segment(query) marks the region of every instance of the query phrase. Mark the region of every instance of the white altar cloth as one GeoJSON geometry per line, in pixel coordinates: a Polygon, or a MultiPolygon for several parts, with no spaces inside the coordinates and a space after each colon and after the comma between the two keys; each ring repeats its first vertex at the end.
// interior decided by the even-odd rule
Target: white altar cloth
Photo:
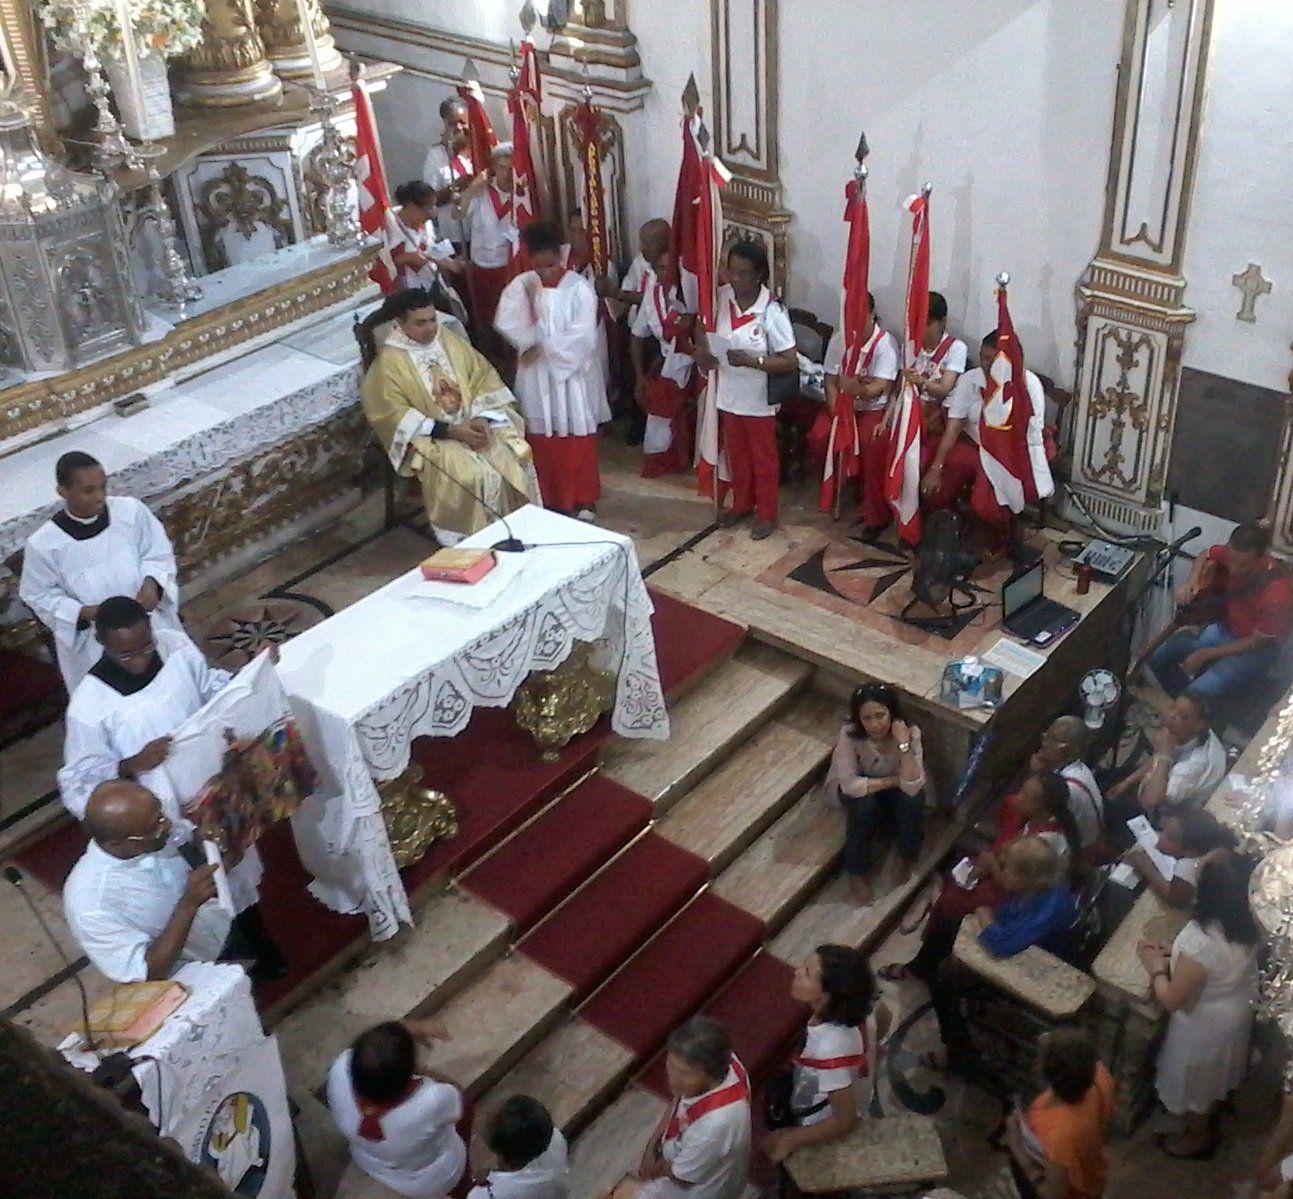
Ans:
{"type": "MultiPolygon", "coordinates": [[[[604,644],[599,664],[617,675],[612,728],[626,737],[665,738],[669,730],[650,621],[652,608],[631,539],[530,505],[509,516],[510,531],[530,548],[501,568],[515,575],[484,610],[435,598],[416,568],[284,645],[278,670],[312,759],[324,777],[323,794],[308,801],[292,819],[303,863],[314,876],[311,893],[334,910],[367,914],[375,940],[391,937],[411,913],[391,852],[374,781],[397,777],[408,764],[412,739],[421,736],[455,736],[465,728],[475,707],[506,707],[531,671],[553,669],[567,658],[576,640],[604,644]]],[[[461,543],[467,547],[488,547],[509,534],[498,521],[461,543]]]]}

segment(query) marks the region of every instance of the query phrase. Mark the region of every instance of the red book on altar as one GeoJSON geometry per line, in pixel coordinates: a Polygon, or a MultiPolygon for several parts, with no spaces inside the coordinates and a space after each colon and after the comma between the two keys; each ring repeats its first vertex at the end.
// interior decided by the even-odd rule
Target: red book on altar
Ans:
{"type": "Polygon", "coordinates": [[[497,561],[492,550],[484,550],[445,548],[439,550],[421,563],[422,576],[427,580],[471,584],[478,582],[494,568],[497,561]]]}

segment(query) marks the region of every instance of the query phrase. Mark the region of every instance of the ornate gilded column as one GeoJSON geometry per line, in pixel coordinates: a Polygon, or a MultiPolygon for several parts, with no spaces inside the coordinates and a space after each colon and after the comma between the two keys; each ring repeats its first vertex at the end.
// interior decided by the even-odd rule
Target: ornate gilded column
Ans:
{"type": "Polygon", "coordinates": [[[177,74],[177,95],[185,103],[201,107],[216,108],[237,107],[279,98],[282,93],[282,85],[271,69],[262,38],[257,29],[252,0],[206,0],[206,13],[203,24],[204,38],[203,44],[182,59],[177,74]]]}
{"type": "Polygon", "coordinates": [[[1181,273],[1203,98],[1213,0],[1127,0],[1101,244],[1078,288],[1078,376],[1072,483],[1097,517],[1126,529],[1152,532],[1160,523],[1186,327],[1197,315],[1184,302],[1186,281],[1181,273]]]}
{"type": "MultiPolygon", "coordinates": [[[[296,0],[256,0],[257,25],[272,69],[281,79],[308,80],[312,79],[312,66],[303,32],[296,0]]],[[[319,0],[309,0],[311,22],[322,68],[329,75],[342,69],[344,61],[335,44],[328,19],[319,0]]]]}
{"type": "Polygon", "coordinates": [[[32,4],[9,1],[0,4],[0,62],[3,66],[4,74],[29,95],[25,104],[41,147],[48,153],[59,154],[63,148],[51,119],[47,95],[48,86],[45,32],[38,22],[32,4]]]}
{"type": "Polygon", "coordinates": [[[716,152],[734,176],[724,191],[725,242],[738,238],[762,241],[767,246],[775,288],[784,293],[788,272],[787,227],[792,214],[782,207],[778,144],[779,96],[778,0],[711,0],[712,36],[712,81],[715,111],[712,115],[716,152]]]}

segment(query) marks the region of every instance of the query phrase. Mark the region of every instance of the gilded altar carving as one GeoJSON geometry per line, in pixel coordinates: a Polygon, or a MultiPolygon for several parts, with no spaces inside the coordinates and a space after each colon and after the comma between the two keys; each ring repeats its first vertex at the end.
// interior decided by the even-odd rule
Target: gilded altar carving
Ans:
{"type": "MultiPolygon", "coordinates": [[[[311,80],[312,66],[296,0],[255,0],[256,21],[268,58],[276,73],[282,78],[311,80]]],[[[336,48],[329,21],[319,0],[308,0],[310,24],[322,69],[329,74],[341,68],[344,60],[336,48]]]]}
{"type": "Polygon", "coordinates": [[[612,674],[595,668],[591,661],[594,646],[585,642],[576,642],[569,656],[555,671],[534,671],[519,690],[513,704],[515,719],[520,727],[530,733],[546,761],[556,761],[559,751],[575,736],[590,730],[602,714],[611,710],[615,701],[615,680],[612,674]]]}
{"type": "Polygon", "coordinates": [[[370,431],[357,405],[310,429],[230,468],[227,472],[163,503],[157,511],[173,542],[182,579],[239,548],[252,543],[334,499],[357,483],[358,467],[370,431]]]}
{"type": "Polygon", "coordinates": [[[1117,350],[1115,358],[1119,371],[1117,380],[1092,398],[1090,411],[1097,420],[1110,420],[1110,431],[1102,462],[1088,469],[1089,477],[1105,480],[1126,490],[1133,486],[1135,475],[1126,473],[1127,454],[1124,449],[1124,437],[1129,428],[1138,436],[1143,435],[1149,427],[1149,407],[1142,393],[1131,390],[1131,373],[1139,367],[1141,350],[1153,351],[1151,338],[1134,331],[1114,328],[1107,333],[1117,350]]]}
{"type": "Polygon", "coordinates": [[[396,866],[403,870],[419,861],[435,841],[453,838],[460,831],[454,805],[444,793],[422,786],[422,770],[417,764],[411,763],[398,777],[376,784],[382,803],[382,813],[396,866]]]}
{"type": "Polygon", "coordinates": [[[265,176],[251,174],[241,162],[230,162],[216,178],[208,180],[199,187],[195,205],[202,234],[203,252],[209,270],[218,270],[233,265],[225,245],[226,236],[237,235],[249,242],[258,240],[267,243],[256,248],[268,253],[284,247],[292,241],[292,228],[287,198],[279,196],[272,182],[265,176]]]}
{"type": "MultiPolygon", "coordinates": [[[[326,162],[320,162],[327,155],[327,148],[321,140],[309,149],[301,162],[302,198],[306,224],[309,234],[323,233],[327,231],[327,203],[331,182],[326,162]]],[[[341,162],[347,169],[352,168],[356,157],[354,136],[343,133],[338,137],[338,148],[341,162]]]]}
{"type": "Polygon", "coordinates": [[[25,383],[0,392],[0,442],[54,421],[64,420],[161,380],[175,370],[245,342],[346,299],[366,287],[373,254],[366,251],[182,323],[161,340],[113,355],[99,362],[44,380],[25,383]]]}
{"type": "Polygon", "coordinates": [[[277,98],[282,95],[282,84],[270,69],[265,46],[257,27],[252,0],[206,0],[206,11],[203,23],[204,41],[181,59],[178,73],[180,95],[185,102],[202,107],[235,107],[277,98]]]}

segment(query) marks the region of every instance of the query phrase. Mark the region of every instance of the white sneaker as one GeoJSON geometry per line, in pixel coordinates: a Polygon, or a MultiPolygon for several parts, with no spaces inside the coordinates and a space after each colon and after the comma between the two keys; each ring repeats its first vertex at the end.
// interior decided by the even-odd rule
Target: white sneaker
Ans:
{"type": "Polygon", "coordinates": [[[595,522],[596,516],[595,508],[585,506],[577,510],[575,514],[576,519],[589,523],[595,522]]]}

